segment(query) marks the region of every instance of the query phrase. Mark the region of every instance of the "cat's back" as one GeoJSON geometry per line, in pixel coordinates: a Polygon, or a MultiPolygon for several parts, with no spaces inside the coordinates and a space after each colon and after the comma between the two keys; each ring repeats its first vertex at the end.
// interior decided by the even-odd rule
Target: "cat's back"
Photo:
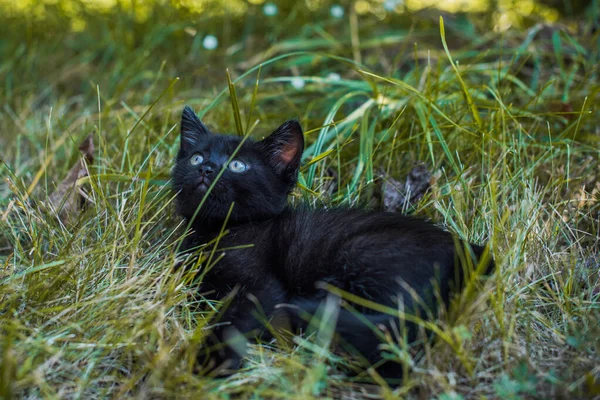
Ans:
{"type": "MultiPolygon", "coordinates": [[[[272,225],[272,238],[277,254],[277,262],[284,270],[285,278],[302,286],[310,286],[315,279],[328,279],[334,274],[339,275],[342,270],[349,280],[360,274],[370,273],[376,279],[380,278],[387,280],[420,265],[451,265],[453,258],[454,241],[451,234],[424,220],[399,214],[339,208],[324,210],[312,210],[305,208],[287,209],[272,225]]],[[[421,268],[422,273],[431,274],[431,268],[421,268]]]]}
{"type": "MultiPolygon", "coordinates": [[[[357,236],[364,237],[373,236],[383,240],[388,237],[396,243],[405,241],[426,243],[452,242],[452,235],[422,218],[408,216],[396,213],[371,211],[347,208],[338,208],[315,210],[303,207],[286,210],[273,225],[273,228],[281,239],[291,240],[301,246],[311,243],[320,243],[325,249],[329,245],[340,245],[342,241],[351,240],[357,236]]],[[[290,241],[290,250],[294,249],[290,241]]]]}

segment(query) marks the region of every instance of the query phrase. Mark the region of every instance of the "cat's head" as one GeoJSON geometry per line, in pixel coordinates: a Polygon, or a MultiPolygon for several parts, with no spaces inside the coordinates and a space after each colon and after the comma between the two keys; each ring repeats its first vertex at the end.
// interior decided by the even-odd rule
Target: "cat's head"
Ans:
{"type": "Polygon", "coordinates": [[[297,121],[288,121],[275,130],[271,135],[261,141],[255,141],[250,138],[244,139],[238,136],[217,134],[210,132],[197,116],[192,109],[186,106],[183,111],[181,122],[180,147],[172,174],[172,182],[176,195],[177,210],[182,216],[191,219],[198,208],[196,222],[218,223],[225,220],[232,202],[235,206],[228,221],[258,221],[272,217],[282,212],[287,202],[287,197],[296,184],[299,166],[304,146],[304,141],[301,127],[297,121]],[[216,181],[212,190],[207,194],[209,187],[216,181]],[[207,196],[199,210],[200,202],[207,196]],[[223,175],[216,179],[221,170],[223,175]]]}

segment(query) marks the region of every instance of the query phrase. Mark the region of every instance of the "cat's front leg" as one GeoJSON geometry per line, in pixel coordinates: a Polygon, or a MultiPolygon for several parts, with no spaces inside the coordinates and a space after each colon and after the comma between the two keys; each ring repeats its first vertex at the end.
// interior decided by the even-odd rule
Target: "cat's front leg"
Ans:
{"type": "Polygon", "coordinates": [[[197,356],[198,365],[200,370],[205,374],[216,375],[227,375],[239,369],[245,350],[247,339],[234,327],[231,324],[227,323],[212,327],[205,340],[197,356]]]}
{"type": "Polygon", "coordinates": [[[275,279],[269,279],[249,287],[238,287],[225,299],[224,304],[225,309],[218,314],[217,320],[198,355],[198,362],[205,371],[222,375],[230,373],[240,368],[242,359],[246,355],[248,342],[260,337],[264,338],[270,335],[265,326],[272,317],[276,305],[285,301],[286,293],[281,284],[275,279]]]}

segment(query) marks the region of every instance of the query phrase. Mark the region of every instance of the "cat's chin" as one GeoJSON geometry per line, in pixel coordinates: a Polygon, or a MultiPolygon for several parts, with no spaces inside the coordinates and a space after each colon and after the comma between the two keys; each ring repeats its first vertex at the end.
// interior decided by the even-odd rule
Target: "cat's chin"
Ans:
{"type": "Polygon", "coordinates": [[[211,181],[205,177],[202,177],[197,181],[195,189],[195,192],[203,195],[206,194],[211,184],[211,181]]]}
{"type": "Polygon", "coordinates": [[[200,182],[196,187],[195,191],[201,194],[205,194],[208,190],[209,186],[210,185],[204,182],[200,182]]]}

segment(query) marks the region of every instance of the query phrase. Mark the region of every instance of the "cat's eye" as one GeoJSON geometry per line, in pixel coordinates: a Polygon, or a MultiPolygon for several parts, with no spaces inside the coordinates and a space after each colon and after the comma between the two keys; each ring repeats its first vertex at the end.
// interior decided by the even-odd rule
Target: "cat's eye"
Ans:
{"type": "Polygon", "coordinates": [[[232,160],[229,164],[228,166],[231,171],[238,173],[246,171],[248,167],[245,163],[239,160],[232,160]]]}
{"type": "Polygon", "coordinates": [[[202,154],[196,153],[190,158],[189,163],[193,166],[194,166],[198,165],[204,161],[202,154]]]}

